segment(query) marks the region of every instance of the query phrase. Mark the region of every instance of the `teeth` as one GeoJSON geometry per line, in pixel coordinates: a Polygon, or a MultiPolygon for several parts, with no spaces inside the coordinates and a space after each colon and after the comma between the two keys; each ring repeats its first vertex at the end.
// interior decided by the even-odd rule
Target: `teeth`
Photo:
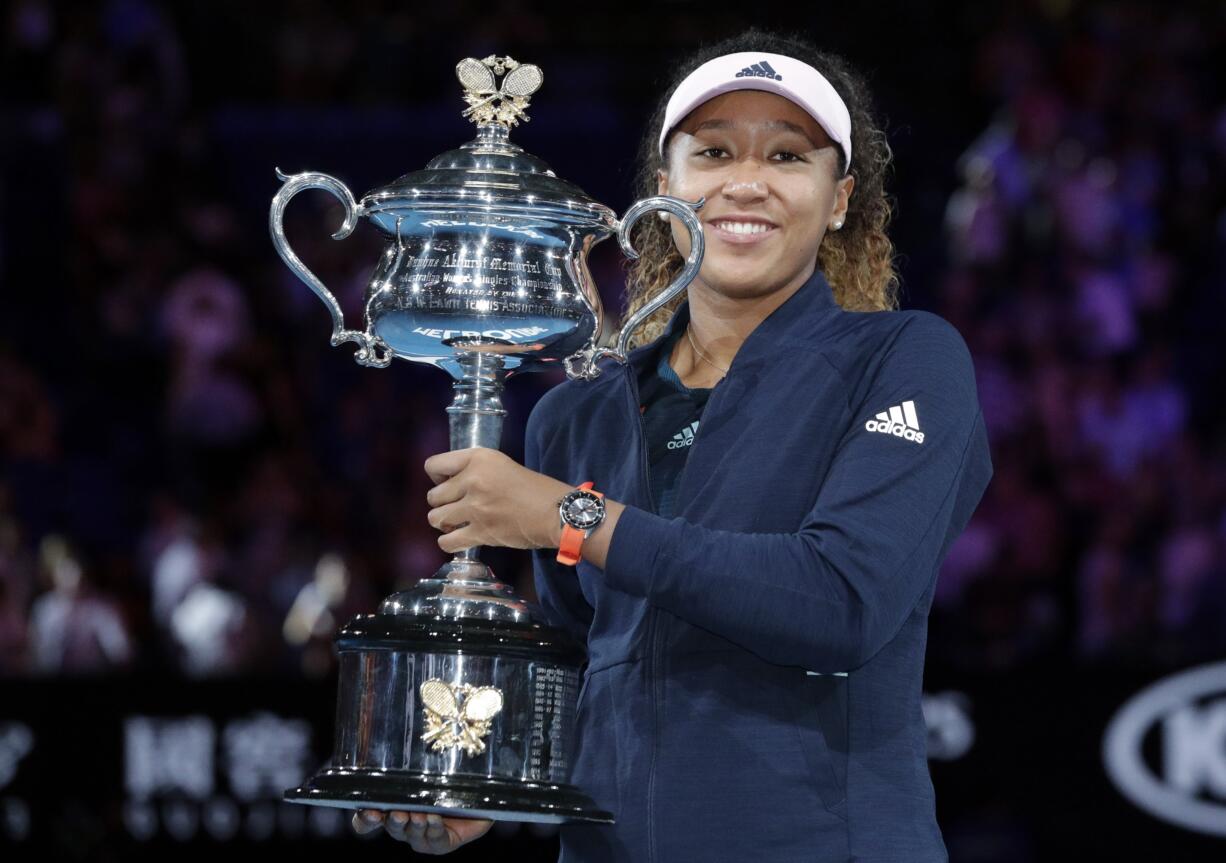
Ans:
{"type": "Polygon", "coordinates": [[[770,226],[760,223],[752,223],[728,221],[720,221],[713,223],[718,227],[733,233],[742,234],[755,234],[762,233],[770,229],[770,226]]]}

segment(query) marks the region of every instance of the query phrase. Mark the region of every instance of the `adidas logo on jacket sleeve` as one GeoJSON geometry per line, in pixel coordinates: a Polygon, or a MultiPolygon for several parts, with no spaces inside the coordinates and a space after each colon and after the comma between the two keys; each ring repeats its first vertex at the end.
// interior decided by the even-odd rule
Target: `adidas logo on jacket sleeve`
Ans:
{"type": "Polygon", "coordinates": [[[885,411],[877,413],[875,418],[867,421],[865,427],[866,431],[888,434],[921,444],[924,440],[924,434],[920,429],[914,400],[907,400],[898,405],[891,406],[885,411]]]}

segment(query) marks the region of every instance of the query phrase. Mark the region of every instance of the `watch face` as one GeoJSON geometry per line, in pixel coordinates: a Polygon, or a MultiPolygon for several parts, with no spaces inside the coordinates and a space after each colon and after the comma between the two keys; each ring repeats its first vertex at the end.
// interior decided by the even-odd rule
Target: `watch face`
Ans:
{"type": "Polygon", "coordinates": [[[590,492],[583,490],[579,490],[569,494],[563,509],[563,517],[567,523],[579,529],[584,530],[591,528],[600,523],[605,513],[605,506],[603,500],[590,492]]]}

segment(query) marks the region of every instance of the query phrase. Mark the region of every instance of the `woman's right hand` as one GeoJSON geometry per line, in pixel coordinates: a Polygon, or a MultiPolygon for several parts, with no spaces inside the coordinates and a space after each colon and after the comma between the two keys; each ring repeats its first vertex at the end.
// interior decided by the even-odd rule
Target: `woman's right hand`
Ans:
{"type": "Polygon", "coordinates": [[[352,821],[353,829],[360,834],[368,834],[383,827],[392,838],[408,843],[415,852],[426,854],[445,854],[484,835],[492,827],[493,821],[486,819],[444,817],[434,813],[396,811],[384,812],[377,810],[363,809],[354,814],[352,821]]]}

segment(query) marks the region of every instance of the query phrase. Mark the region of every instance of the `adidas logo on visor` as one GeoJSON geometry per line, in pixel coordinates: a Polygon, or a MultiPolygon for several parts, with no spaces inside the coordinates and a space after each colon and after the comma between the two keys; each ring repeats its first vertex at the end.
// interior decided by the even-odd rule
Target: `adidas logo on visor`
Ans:
{"type": "Polygon", "coordinates": [[[695,437],[695,433],[699,425],[699,421],[693,421],[691,424],[683,428],[681,432],[674,434],[673,438],[667,444],[667,449],[674,450],[684,448],[693,444],[695,437]]]}
{"type": "Polygon", "coordinates": [[[767,61],[761,61],[743,69],[735,75],[736,78],[753,77],[767,78],[778,81],[784,80],[770,65],[767,61]]]}
{"type": "Polygon", "coordinates": [[[924,440],[924,433],[919,430],[918,420],[914,401],[908,400],[897,406],[892,406],[886,411],[877,413],[875,419],[868,420],[865,425],[866,431],[888,434],[921,444],[924,440]]]}

